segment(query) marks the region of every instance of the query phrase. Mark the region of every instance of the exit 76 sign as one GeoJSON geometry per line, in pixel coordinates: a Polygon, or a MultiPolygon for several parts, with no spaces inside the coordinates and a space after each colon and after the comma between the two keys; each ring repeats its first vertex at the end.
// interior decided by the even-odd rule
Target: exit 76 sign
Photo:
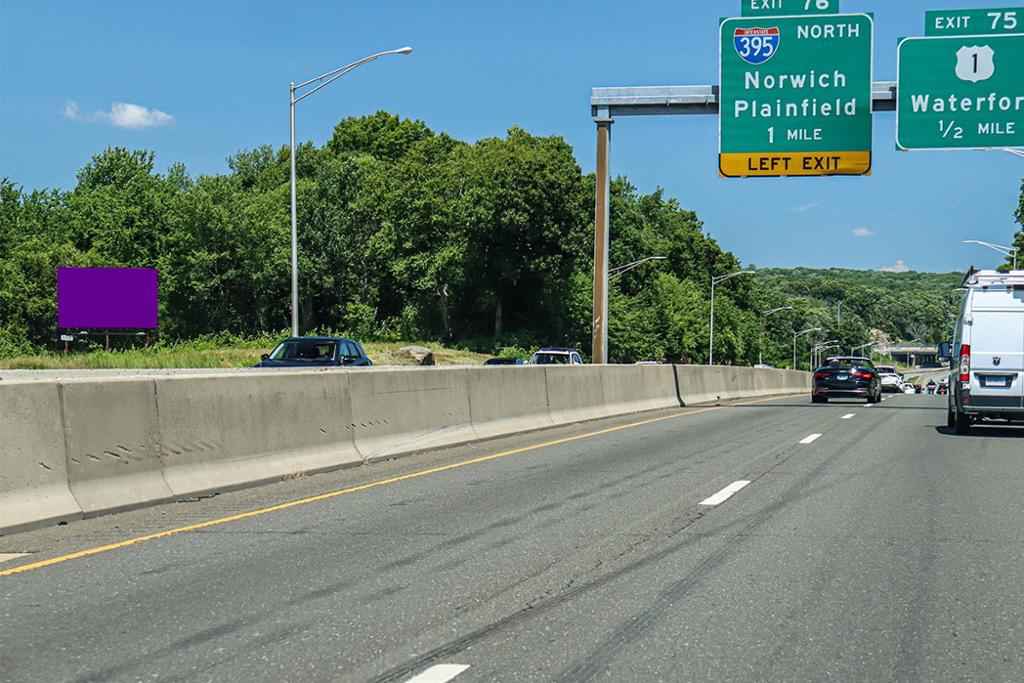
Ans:
{"type": "Polygon", "coordinates": [[[867,14],[837,14],[776,17],[749,17],[725,19],[720,26],[720,174],[724,177],[862,175],[871,173],[873,19],[867,14]]]}

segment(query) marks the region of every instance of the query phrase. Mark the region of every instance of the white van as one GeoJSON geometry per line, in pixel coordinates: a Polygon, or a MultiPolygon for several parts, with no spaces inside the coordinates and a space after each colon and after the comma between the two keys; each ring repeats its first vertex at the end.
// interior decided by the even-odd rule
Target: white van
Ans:
{"type": "Polygon", "coordinates": [[[1006,273],[990,270],[977,271],[971,270],[964,279],[963,307],[955,327],[952,349],[948,418],[948,426],[955,429],[957,434],[968,434],[972,424],[981,419],[1008,420],[1024,420],[1024,269],[1006,273]]]}

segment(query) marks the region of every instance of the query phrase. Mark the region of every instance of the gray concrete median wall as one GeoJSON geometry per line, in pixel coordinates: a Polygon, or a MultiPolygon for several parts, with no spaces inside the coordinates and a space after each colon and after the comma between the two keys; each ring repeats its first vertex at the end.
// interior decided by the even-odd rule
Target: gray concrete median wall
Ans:
{"type": "Polygon", "coordinates": [[[61,403],[69,488],[86,516],[173,499],[173,494],[163,476],[160,459],[160,438],[154,381],[150,379],[113,379],[109,380],[73,380],[61,383],[62,398],[61,403]]]}
{"type": "Polygon", "coordinates": [[[0,386],[0,530],[15,530],[29,525],[80,518],[83,514],[69,488],[60,403],[60,387],[55,383],[34,383],[2,382],[0,386]]]}
{"type": "Polygon", "coordinates": [[[506,367],[322,370],[151,375],[120,378],[66,378],[0,382],[0,533],[56,521],[94,515],[374,461],[410,453],[587,420],[672,407],[807,391],[811,381],[807,373],[751,368],[688,366],[579,366],[573,367],[506,367]]]}
{"type": "Polygon", "coordinates": [[[370,462],[400,455],[475,440],[470,414],[467,369],[415,368],[411,369],[384,369],[364,371],[354,370],[349,372],[352,398],[352,424],[356,447],[364,459],[370,462]]]}
{"type": "Polygon", "coordinates": [[[176,498],[279,479],[301,473],[311,473],[363,462],[355,446],[348,374],[337,372],[314,373],[234,376],[170,377],[155,380],[160,434],[160,464],[163,475],[176,498]]]}
{"type": "Polygon", "coordinates": [[[497,366],[484,368],[479,372],[472,370],[467,371],[469,401],[474,432],[477,438],[483,439],[521,432],[531,431],[553,426],[549,405],[547,375],[542,367],[497,366]]]}

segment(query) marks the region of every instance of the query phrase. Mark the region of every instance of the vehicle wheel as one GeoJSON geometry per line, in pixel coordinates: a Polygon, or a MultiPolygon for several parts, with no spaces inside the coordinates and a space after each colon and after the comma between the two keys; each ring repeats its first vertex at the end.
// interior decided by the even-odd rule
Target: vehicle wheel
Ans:
{"type": "Polygon", "coordinates": [[[959,435],[968,435],[971,427],[971,419],[967,414],[960,412],[955,412],[955,432],[959,435]]]}
{"type": "Polygon", "coordinates": [[[951,408],[947,410],[947,427],[953,430],[956,426],[956,412],[951,408]]]}
{"type": "Polygon", "coordinates": [[[869,394],[866,399],[867,404],[873,404],[878,403],[880,398],[880,394],[877,395],[869,394]]]}

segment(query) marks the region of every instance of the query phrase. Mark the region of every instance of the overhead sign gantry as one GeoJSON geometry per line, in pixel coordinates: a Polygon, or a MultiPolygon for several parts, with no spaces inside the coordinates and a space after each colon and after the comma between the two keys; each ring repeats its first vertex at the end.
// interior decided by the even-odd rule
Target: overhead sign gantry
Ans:
{"type": "Polygon", "coordinates": [[[839,0],[741,0],[741,16],[720,21],[720,85],[607,88],[593,88],[590,107],[597,130],[593,344],[593,363],[608,362],[608,272],[611,127],[616,117],[646,115],[718,115],[720,119],[719,175],[729,177],[869,175],[871,168],[872,112],[899,110],[897,145],[900,149],[991,149],[1024,147],[1024,8],[945,10],[926,13],[926,38],[905,39],[899,46],[899,82],[873,82],[873,20],[869,14],[840,14],[839,0]]]}

